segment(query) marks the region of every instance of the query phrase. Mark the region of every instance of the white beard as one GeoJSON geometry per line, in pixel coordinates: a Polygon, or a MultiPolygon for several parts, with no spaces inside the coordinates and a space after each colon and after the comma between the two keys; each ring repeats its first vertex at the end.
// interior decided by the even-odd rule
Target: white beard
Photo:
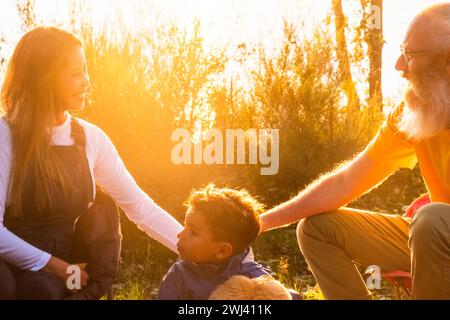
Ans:
{"type": "Polygon", "coordinates": [[[441,131],[450,128],[450,83],[436,72],[424,77],[419,81],[411,80],[408,88],[405,94],[405,107],[400,121],[399,128],[401,132],[405,133],[408,138],[417,141],[433,137],[441,131]]]}

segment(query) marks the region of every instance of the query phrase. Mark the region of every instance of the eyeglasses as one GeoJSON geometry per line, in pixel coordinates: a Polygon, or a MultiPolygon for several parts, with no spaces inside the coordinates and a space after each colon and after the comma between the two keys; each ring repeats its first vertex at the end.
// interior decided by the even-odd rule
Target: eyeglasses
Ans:
{"type": "Polygon", "coordinates": [[[406,45],[403,43],[400,47],[402,54],[406,63],[409,64],[411,59],[414,55],[418,55],[428,53],[436,52],[436,50],[408,50],[406,49],[406,45]]]}

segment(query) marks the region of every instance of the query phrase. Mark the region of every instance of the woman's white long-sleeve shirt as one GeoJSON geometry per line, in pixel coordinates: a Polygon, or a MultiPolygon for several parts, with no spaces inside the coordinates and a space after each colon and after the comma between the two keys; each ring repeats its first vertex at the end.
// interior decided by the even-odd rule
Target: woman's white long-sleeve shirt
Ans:
{"type": "MultiPolygon", "coordinates": [[[[173,251],[177,252],[176,244],[177,240],[177,234],[182,230],[182,226],[169,214],[157,205],[137,184],[128,171],[109,137],[98,127],[86,121],[78,119],[84,129],[86,137],[86,153],[92,178],[93,188],[95,193],[95,184],[101,186],[115,201],[124,211],[130,220],[134,222],[141,230],[173,251]]],[[[36,271],[42,269],[50,259],[51,255],[27,243],[9,231],[3,224],[5,209],[7,203],[11,175],[12,161],[12,146],[10,129],[4,117],[0,117],[0,258],[11,264],[28,271],[36,271]]],[[[70,135],[71,131],[71,115],[66,113],[67,117],[62,125],[52,128],[52,141],[54,145],[72,145],[73,141],[70,135]]]]}

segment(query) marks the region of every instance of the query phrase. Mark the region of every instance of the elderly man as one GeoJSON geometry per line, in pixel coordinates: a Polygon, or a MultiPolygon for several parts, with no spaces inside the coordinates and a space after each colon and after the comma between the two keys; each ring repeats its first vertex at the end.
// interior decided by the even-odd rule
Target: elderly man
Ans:
{"type": "Polygon", "coordinates": [[[300,248],[326,299],[367,299],[372,297],[354,263],[355,261],[365,266],[377,265],[383,270],[404,270],[413,273],[413,299],[450,299],[450,2],[430,7],[418,15],[409,26],[396,67],[409,82],[404,103],[395,108],[370,144],[352,161],[333,172],[323,176],[293,199],[270,210],[262,216],[263,231],[298,221],[297,235],[300,248]],[[418,210],[412,219],[402,217],[398,215],[389,215],[352,209],[343,206],[375,187],[401,167],[413,168],[418,161],[428,191],[431,202],[418,210]]]}

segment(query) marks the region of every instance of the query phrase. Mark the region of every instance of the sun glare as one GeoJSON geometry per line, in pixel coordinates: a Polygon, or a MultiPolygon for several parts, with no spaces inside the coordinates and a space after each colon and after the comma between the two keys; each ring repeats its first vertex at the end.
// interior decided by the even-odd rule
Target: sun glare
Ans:
{"type": "MultiPolygon", "coordinates": [[[[194,18],[200,20],[205,45],[223,46],[231,44],[235,47],[241,43],[252,43],[261,44],[269,51],[280,43],[282,36],[282,27],[283,19],[298,25],[301,32],[308,34],[314,26],[321,22],[330,11],[331,1],[325,0],[169,0],[35,0],[35,7],[38,23],[70,26],[71,21],[70,12],[75,12],[74,20],[78,22],[85,21],[92,25],[94,30],[108,30],[110,35],[117,36],[124,32],[136,33],[140,31],[151,32],[158,26],[173,22],[181,29],[192,32],[194,18]]],[[[403,86],[403,81],[395,70],[394,65],[399,53],[398,48],[411,18],[421,9],[440,0],[404,0],[400,1],[384,1],[384,30],[385,44],[383,54],[383,83],[384,95],[390,97],[398,97],[403,86]]],[[[11,26],[21,23],[15,11],[15,1],[0,1],[0,12],[5,13],[0,25],[4,33],[10,34],[9,40],[14,44],[21,35],[11,26]]],[[[352,2],[344,0],[344,11],[351,12],[352,2]]],[[[227,77],[240,72],[235,70],[236,66],[230,66],[227,77]]]]}

